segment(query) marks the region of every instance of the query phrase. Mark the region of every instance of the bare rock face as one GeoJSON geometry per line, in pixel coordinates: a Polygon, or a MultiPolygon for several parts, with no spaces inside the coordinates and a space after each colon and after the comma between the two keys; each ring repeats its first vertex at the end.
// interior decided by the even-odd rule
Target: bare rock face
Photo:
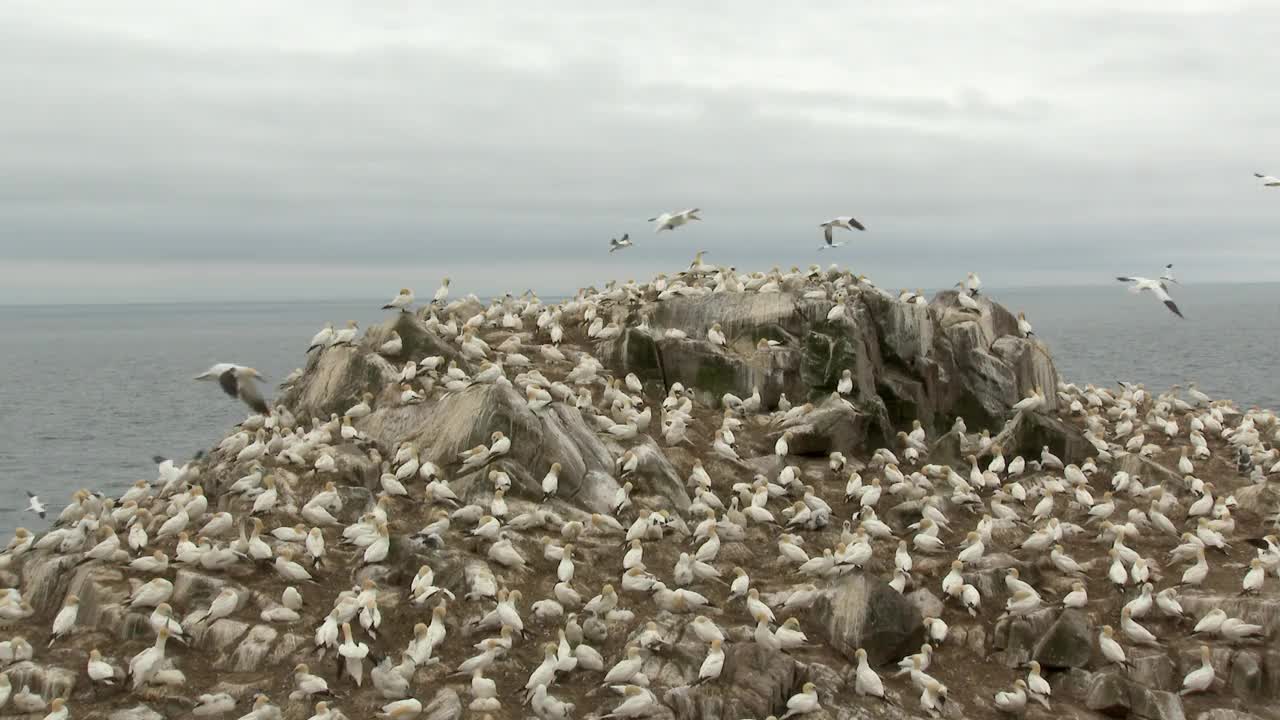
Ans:
{"type": "Polygon", "coordinates": [[[424,720],[457,720],[462,714],[462,703],[456,691],[446,688],[438,691],[424,707],[420,716],[424,720]]]}
{"type": "MultiPolygon", "coordinates": [[[[512,452],[498,461],[512,479],[514,489],[526,497],[541,498],[540,480],[555,462],[561,465],[558,497],[596,511],[607,511],[618,488],[613,459],[600,437],[588,426],[579,410],[560,403],[536,413],[529,409],[523,397],[510,386],[479,385],[423,403],[411,405],[385,404],[364,420],[362,426],[369,437],[390,448],[408,440],[430,450],[421,457],[443,467],[456,467],[458,453],[477,445],[490,443],[492,433],[499,430],[512,440],[512,452]]],[[[690,502],[680,482],[673,483],[665,467],[655,468],[655,490],[681,510],[690,502]]],[[[460,476],[459,489],[466,490],[466,476],[460,476]]],[[[647,467],[639,472],[641,482],[649,471],[647,467]]]]}
{"type": "Polygon", "coordinates": [[[1151,720],[1184,720],[1185,716],[1181,700],[1177,694],[1148,688],[1113,672],[1093,673],[1087,690],[1086,703],[1088,708],[1115,717],[1136,717],[1151,720]]]}
{"type": "Polygon", "coordinates": [[[1046,669],[1082,668],[1088,664],[1092,654],[1091,626],[1089,616],[1077,609],[1065,609],[1035,646],[1032,657],[1046,669]]]}
{"type": "Polygon", "coordinates": [[[149,707],[145,705],[138,705],[131,708],[121,710],[114,712],[108,716],[108,720],[164,720],[164,716],[149,707]]]}
{"type": "Polygon", "coordinates": [[[1022,455],[1029,458],[1038,458],[1043,448],[1047,448],[1066,463],[1080,463],[1096,452],[1079,429],[1055,417],[1038,413],[1027,413],[1019,412],[1005,425],[994,439],[993,446],[1000,446],[1006,455],[1022,455]]]}
{"type": "Polygon", "coordinates": [[[783,424],[781,430],[792,434],[788,443],[790,453],[796,455],[827,455],[834,451],[851,454],[856,448],[865,447],[872,418],[860,412],[850,403],[840,398],[828,398],[813,411],[791,422],[783,424]]]}
{"type": "Polygon", "coordinates": [[[1004,651],[1004,664],[1009,667],[1022,667],[1032,658],[1038,638],[1043,637],[1055,621],[1055,610],[1046,608],[1025,616],[1008,618],[998,623],[995,628],[995,645],[1004,651]]]}
{"type": "Polygon", "coordinates": [[[796,661],[779,652],[766,650],[753,643],[734,643],[726,648],[725,665],[720,678],[713,684],[673,688],[665,694],[664,702],[672,709],[677,720],[738,720],[745,717],[767,717],[776,707],[784,706],[789,693],[800,686],[796,661]]]}
{"type": "Polygon", "coordinates": [[[1017,337],[1017,321],[1010,312],[980,295],[981,314],[959,310],[954,292],[943,292],[927,307],[899,302],[876,289],[866,288],[840,301],[844,314],[828,321],[828,312],[837,304],[829,300],[804,298],[792,293],[721,293],[673,298],[636,307],[625,321],[626,328],[617,338],[601,343],[599,355],[621,373],[631,372],[667,387],[677,382],[705,393],[702,399],[716,403],[725,392],[746,396],[757,387],[765,407],[773,407],[784,392],[793,404],[824,397],[834,391],[845,369],[852,373],[854,402],[868,436],[889,438],[894,428],[919,418],[931,430],[960,415],[973,427],[990,427],[1007,414],[1010,407],[1037,387],[1043,388],[1049,410],[1056,406],[1057,373],[1046,347],[1037,340],[1017,337]],[[731,348],[718,348],[706,340],[707,330],[718,321],[731,348]],[[754,348],[759,339],[777,340],[781,345],[765,351],[754,348]],[[680,330],[685,337],[668,337],[667,330],[680,330]]]}
{"type": "Polygon", "coordinates": [[[1196,716],[1196,720],[1262,720],[1256,715],[1242,711],[1224,708],[1219,708],[1200,713],[1196,716]]]}
{"type": "Polygon", "coordinates": [[[856,662],[855,651],[859,648],[866,649],[868,656],[868,662],[875,666],[903,657],[917,650],[925,637],[920,609],[881,580],[858,574],[848,576],[839,582],[831,593],[822,599],[816,607],[818,615],[826,618],[826,630],[829,643],[852,662],[856,662]]]}

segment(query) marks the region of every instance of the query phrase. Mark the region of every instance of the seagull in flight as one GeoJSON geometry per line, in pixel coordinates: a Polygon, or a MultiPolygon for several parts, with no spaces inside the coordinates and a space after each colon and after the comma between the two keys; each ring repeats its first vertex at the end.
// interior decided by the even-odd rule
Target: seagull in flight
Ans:
{"type": "Polygon", "coordinates": [[[269,415],[271,410],[254,382],[263,379],[259,372],[252,368],[230,363],[220,363],[213,366],[206,372],[196,377],[197,380],[211,380],[216,378],[220,386],[229,396],[238,398],[256,412],[269,415]]]}
{"type": "Polygon", "coordinates": [[[1262,181],[1262,184],[1267,187],[1280,187],[1280,178],[1255,172],[1254,176],[1262,181]]]}
{"type": "Polygon", "coordinates": [[[27,490],[27,495],[29,499],[29,503],[25,511],[35,513],[42,519],[46,519],[47,508],[45,504],[41,502],[38,496],[27,490]]]}
{"type": "Polygon", "coordinates": [[[1171,264],[1166,266],[1163,274],[1157,280],[1134,276],[1117,276],[1118,281],[1130,283],[1129,292],[1136,294],[1145,291],[1149,291],[1171,311],[1180,318],[1184,317],[1168,293],[1166,283],[1170,282],[1179,284],[1173,277],[1171,264]]]}
{"type": "Polygon", "coordinates": [[[634,244],[629,239],[629,234],[625,232],[620,240],[616,238],[611,238],[610,243],[610,253],[620,250],[623,250],[632,246],[634,244]]]}
{"type": "Polygon", "coordinates": [[[841,228],[849,230],[858,229],[856,230],[865,231],[865,227],[855,218],[848,216],[840,216],[820,225],[824,230],[825,245],[818,248],[820,250],[828,249],[843,246],[845,242],[833,242],[833,228],[841,228]]]}
{"type": "Polygon", "coordinates": [[[684,210],[674,213],[663,213],[653,218],[648,221],[656,223],[655,233],[665,230],[672,230],[694,220],[702,220],[696,214],[701,211],[698,207],[684,210]]]}

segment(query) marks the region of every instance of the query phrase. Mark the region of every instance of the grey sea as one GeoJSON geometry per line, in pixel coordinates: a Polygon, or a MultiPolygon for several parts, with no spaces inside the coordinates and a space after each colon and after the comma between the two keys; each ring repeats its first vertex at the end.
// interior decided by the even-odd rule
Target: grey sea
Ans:
{"type": "MultiPolygon", "coordinates": [[[[244,414],[240,405],[223,395],[215,384],[193,382],[192,377],[216,361],[250,364],[277,382],[302,363],[307,341],[327,321],[358,320],[363,328],[385,316],[374,302],[182,304],[0,307],[0,537],[7,537],[16,526],[45,527],[39,519],[24,511],[27,490],[43,497],[56,515],[76,488],[87,487],[115,495],[138,478],[154,479],[153,454],[184,459],[215,444],[244,414]]],[[[1174,290],[1186,319],[1180,320],[1149,296],[1133,297],[1117,286],[991,290],[987,293],[1013,311],[1024,311],[1052,350],[1063,379],[1110,385],[1124,379],[1160,389],[1194,380],[1210,395],[1230,398],[1245,406],[1280,407],[1280,378],[1273,367],[1280,344],[1280,283],[1229,285],[1187,285],[1174,290]]]]}

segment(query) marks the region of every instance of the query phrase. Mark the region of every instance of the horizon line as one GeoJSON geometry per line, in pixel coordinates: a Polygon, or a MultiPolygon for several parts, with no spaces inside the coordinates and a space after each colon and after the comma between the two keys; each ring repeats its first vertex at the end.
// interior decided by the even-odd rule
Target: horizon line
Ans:
{"type": "MultiPolygon", "coordinates": [[[[102,302],[74,302],[60,303],[38,302],[0,302],[0,308],[57,308],[80,307],[113,307],[177,305],[181,306],[206,305],[303,304],[341,304],[367,301],[374,304],[384,302],[369,295],[331,298],[286,298],[167,300],[133,300],[102,302]]],[[[1115,286],[1110,283],[1097,282],[1093,283],[1059,283],[1043,285],[1032,285],[988,286],[983,292],[988,295],[999,292],[1035,289],[1067,289],[1115,286]]],[[[1226,281],[1180,282],[1181,286],[1261,285],[1280,284],[1280,280],[1251,280],[1247,281],[1226,281]]],[[[570,298],[577,294],[576,290],[570,293],[535,291],[538,297],[557,300],[570,298]]],[[[499,293],[468,292],[458,297],[474,295],[484,301],[490,301],[510,291],[499,293]]],[[[949,287],[925,288],[930,294],[953,289],[949,287]]]]}

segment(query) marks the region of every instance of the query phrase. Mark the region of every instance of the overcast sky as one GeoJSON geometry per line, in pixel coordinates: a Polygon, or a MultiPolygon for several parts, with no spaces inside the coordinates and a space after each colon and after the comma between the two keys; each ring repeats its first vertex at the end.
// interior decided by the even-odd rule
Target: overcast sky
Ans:
{"type": "Polygon", "coordinates": [[[8,0],[0,5],[0,148],[0,303],[381,297],[406,284],[428,295],[446,273],[466,292],[536,289],[545,294],[682,267],[698,248],[743,270],[839,261],[889,287],[949,285],[976,269],[990,286],[1108,282],[1116,273],[1150,274],[1172,261],[1189,281],[1280,280],[1280,189],[1261,189],[1251,172],[1280,173],[1280,95],[1275,85],[1280,4],[1272,2],[807,2],[443,2],[8,0]],[[852,213],[870,228],[834,253],[818,253],[820,221],[852,213]],[[689,206],[703,207],[704,223],[655,236],[645,218],[689,206]],[[609,256],[608,239],[630,231],[636,247],[609,256]]]}

